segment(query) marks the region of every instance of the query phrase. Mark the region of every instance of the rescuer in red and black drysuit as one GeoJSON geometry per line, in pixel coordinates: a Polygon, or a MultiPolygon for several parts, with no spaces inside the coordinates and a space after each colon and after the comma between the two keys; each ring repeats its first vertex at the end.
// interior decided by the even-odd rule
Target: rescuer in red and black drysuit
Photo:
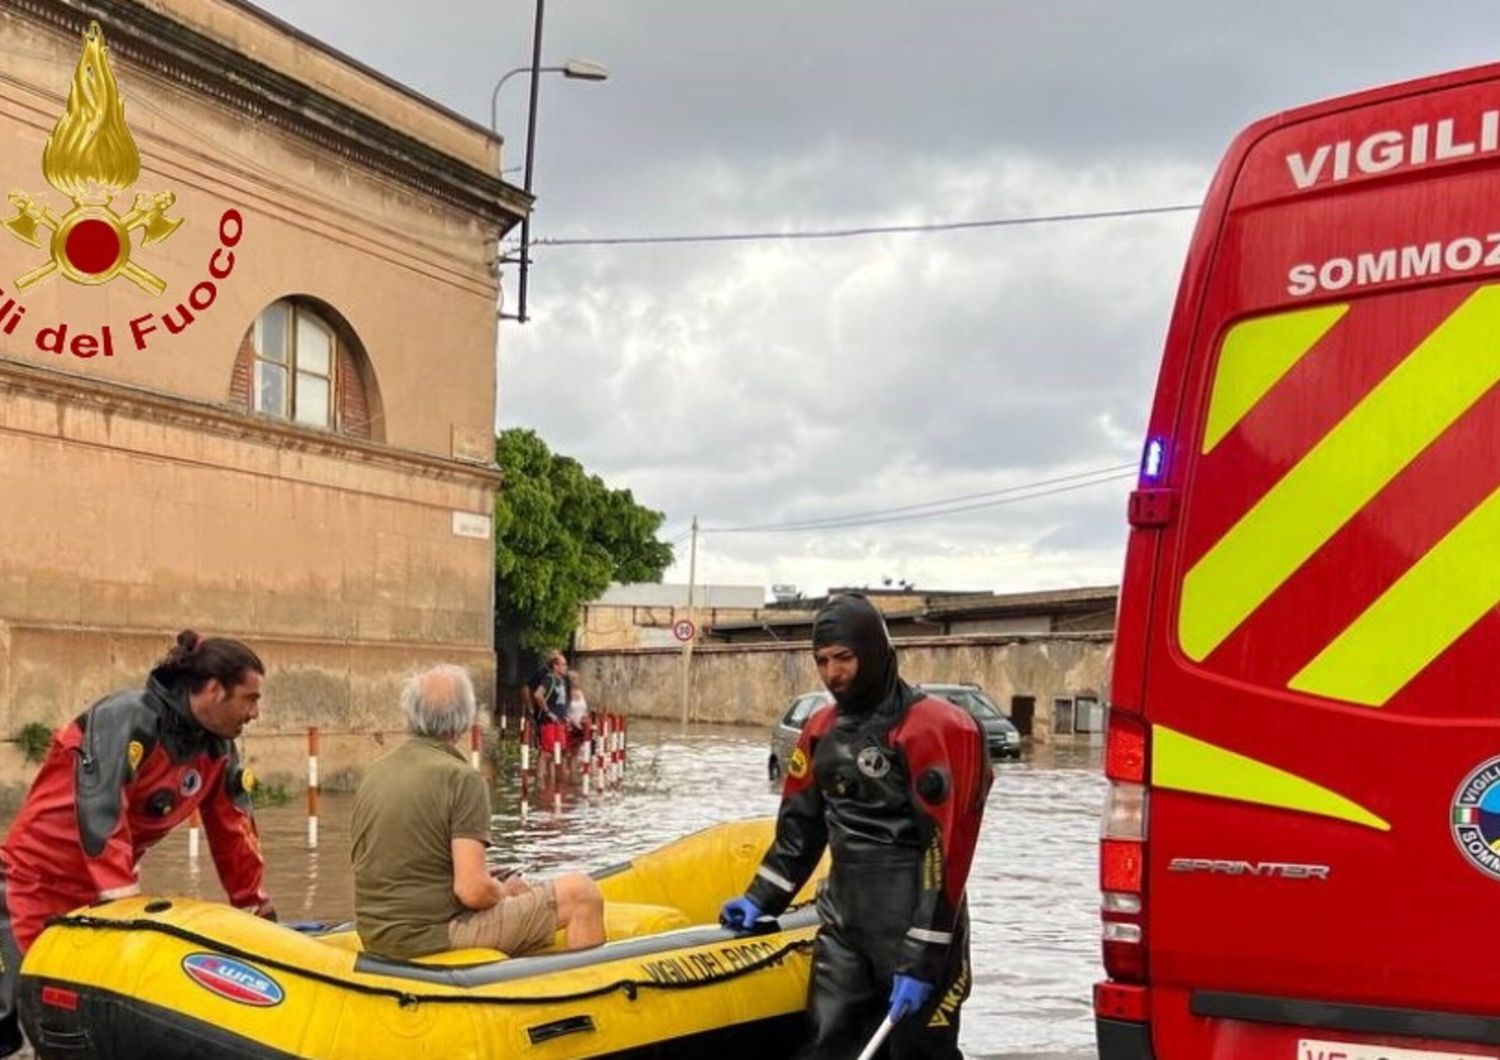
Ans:
{"type": "Polygon", "coordinates": [[[102,899],[116,899],[140,893],[136,866],[145,851],[198,810],[221,881],[232,904],[274,920],[275,912],[263,888],[264,864],[250,804],[252,782],[240,765],[232,740],[258,713],[264,667],[255,653],[239,642],[186,632],[150,674],[145,689],[123,691],[102,699],[57,733],[0,852],[0,959],[0,1055],[9,1055],[22,1045],[14,1000],[20,961],[49,918],[102,899]]]}
{"type": "Polygon", "coordinates": [[[880,614],[862,595],[836,595],[816,615],[813,631],[814,660],[837,706],[813,713],[787,766],[775,839],[745,897],[727,902],[720,916],[725,927],[747,929],[761,916],[782,913],[830,846],[833,866],[817,901],[823,924],[815,944],[809,1006],[813,1027],[810,1055],[833,1060],[853,1059],[887,1015],[895,1022],[886,1054],[893,1058],[958,1058],[959,1011],[971,984],[965,886],[992,777],[983,733],[966,711],[911,689],[898,676],[896,654],[880,614]]]}

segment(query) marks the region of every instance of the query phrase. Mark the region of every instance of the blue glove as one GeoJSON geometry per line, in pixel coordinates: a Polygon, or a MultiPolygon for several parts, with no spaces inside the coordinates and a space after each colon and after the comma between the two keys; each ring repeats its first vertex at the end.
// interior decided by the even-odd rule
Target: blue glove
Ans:
{"type": "Polygon", "coordinates": [[[933,989],[932,983],[897,973],[894,978],[890,999],[888,1017],[893,1024],[899,1022],[906,1014],[919,1010],[927,1001],[933,989]]]}
{"type": "Polygon", "coordinates": [[[749,931],[762,915],[762,911],[753,901],[746,897],[741,897],[724,902],[718,919],[722,927],[736,931],[749,931]]]}

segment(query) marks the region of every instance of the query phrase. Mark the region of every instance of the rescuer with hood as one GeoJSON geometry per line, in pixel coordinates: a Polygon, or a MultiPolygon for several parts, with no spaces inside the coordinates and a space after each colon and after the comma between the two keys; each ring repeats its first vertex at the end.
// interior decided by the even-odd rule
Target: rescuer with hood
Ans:
{"type": "Polygon", "coordinates": [[[816,941],[809,1007],[813,1025],[811,1055],[828,1060],[853,1059],[887,1015],[895,1024],[887,1046],[890,1058],[958,1058],[959,1011],[971,985],[965,888],[992,774],[982,731],[971,717],[954,705],[911,689],[898,675],[896,653],[879,611],[859,593],[831,597],[814,619],[813,648],[819,675],[837,703],[810,716],[788,764],[775,838],[746,894],[723,905],[720,922],[733,930],[749,930],[757,919],[782,913],[817,865],[825,847],[832,847],[832,870],[817,902],[823,924],[816,941]]]}

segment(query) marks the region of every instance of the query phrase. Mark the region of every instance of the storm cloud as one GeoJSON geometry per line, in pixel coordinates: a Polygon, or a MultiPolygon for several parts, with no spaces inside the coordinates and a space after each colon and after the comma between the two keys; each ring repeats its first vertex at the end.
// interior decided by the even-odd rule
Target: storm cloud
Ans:
{"type": "MultiPolygon", "coordinates": [[[[1119,576],[1128,476],[1023,500],[994,491],[1130,464],[1137,457],[1169,314],[1195,217],[1192,212],[924,234],[642,246],[547,246],[546,239],[801,231],[1081,213],[1198,203],[1225,146],[1251,120],[1310,100],[1489,60],[1495,8],[1487,2],[1118,3],[1113,0],[828,0],[730,5],[689,0],[552,0],[546,11],[544,64],[585,56],[612,70],[600,85],[543,77],[538,122],[531,323],[502,325],[500,426],[533,426],[549,444],[668,515],[667,536],[680,536],[695,513],[704,523],[699,580],[822,588],[902,577],[929,588],[1013,590],[1110,582],[1119,576]],[[879,521],[893,509],[977,493],[1005,503],[931,519],[879,521]],[[853,526],[813,531],[735,530],[848,515],[853,526]]],[[[262,0],[272,13],[475,120],[487,123],[495,80],[530,61],[531,1],[405,3],[262,0]]],[[[523,160],[526,77],[507,83],[499,107],[507,168],[523,160]]],[[[514,276],[506,276],[507,309],[515,310],[514,276]]],[[[686,580],[686,549],[669,578],[686,580]]]]}

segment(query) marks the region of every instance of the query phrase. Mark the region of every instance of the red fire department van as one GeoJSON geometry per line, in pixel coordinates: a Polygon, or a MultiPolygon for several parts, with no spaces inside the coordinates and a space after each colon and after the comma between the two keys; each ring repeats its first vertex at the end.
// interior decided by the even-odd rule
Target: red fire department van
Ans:
{"type": "Polygon", "coordinates": [[[1250,127],[1233,143],[1212,184],[1195,233],[1168,335],[1138,489],[1132,496],[1105,761],[1110,786],[1100,851],[1105,978],[1094,993],[1100,1060],[1473,1060],[1500,1057],[1500,306],[1500,65],[1378,89],[1278,115],[1250,127]]]}

